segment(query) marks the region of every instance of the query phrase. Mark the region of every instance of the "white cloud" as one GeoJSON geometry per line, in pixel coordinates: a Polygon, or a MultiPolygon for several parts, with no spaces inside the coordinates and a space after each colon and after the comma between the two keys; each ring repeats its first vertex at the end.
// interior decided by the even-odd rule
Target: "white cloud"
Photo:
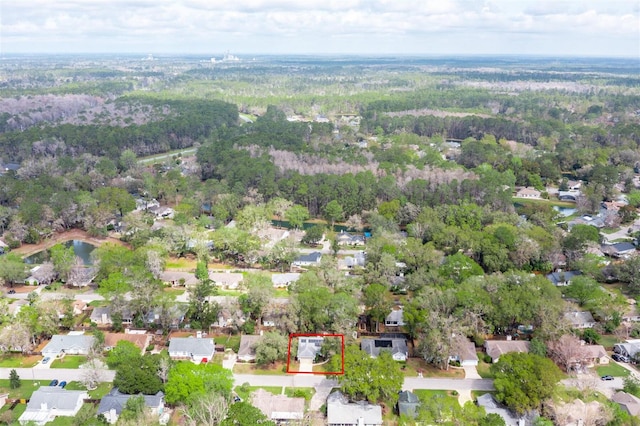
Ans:
{"type": "Polygon", "coordinates": [[[451,53],[521,53],[546,51],[550,54],[570,53],[611,54],[632,55],[640,52],[640,9],[634,0],[485,0],[185,0],[21,0],[1,3],[0,17],[1,47],[4,51],[64,51],[65,47],[90,51],[94,49],[140,51],[152,46],[170,46],[195,52],[210,52],[215,37],[215,49],[241,52],[270,53],[276,45],[279,52],[286,52],[289,42],[293,53],[335,52],[344,53],[435,53],[434,41],[451,53]],[[594,45],[614,46],[598,52],[591,51],[594,45]],[[348,40],[352,43],[330,43],[330,40],[348,40]],[[541,38],[547,40],[547,45],[541,44],[541,38]],[[306,46],[309,52],[300,51],[306,46]]]}

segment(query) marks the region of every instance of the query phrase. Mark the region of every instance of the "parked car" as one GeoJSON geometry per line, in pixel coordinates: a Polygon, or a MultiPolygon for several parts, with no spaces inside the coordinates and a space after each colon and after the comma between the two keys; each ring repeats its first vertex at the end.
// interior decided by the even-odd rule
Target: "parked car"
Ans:
{"type": "Polygon", "coordinates": [[[10,289],[8,292],[8,294],[14,294],[16,293],[15,289],[10,289]]]}
{"type": "Polygon", "coordinates": [[[629,362],[629,358],[626,356],[619,354],[618,355],[617,353],[612,355],[612,359],[619,362],[629,362]]]}
{"type": "Polygon", "coordinates": [[[605,375],[601,377],[601,380],[606,381],[610,381],[614,380],[614,377],[610,375],[605,375]]]}
{"type": "Polygon", "coordinates": [[[67,384],[67,382],[65,381],[61,381],[58,386],[62,388],[64,388],[67,384]]]}
{"type": "Polygon", "coordinates": [[[59,382],[57,379],[53,379],[49,384],[49,386],[57,386],[59,382]]]}
{"type": "Polygon", "coordinates": [[[45,357],[44,359],[43,357],[42,364],[46,364],[50,361],[50,357],[45,357]]]}

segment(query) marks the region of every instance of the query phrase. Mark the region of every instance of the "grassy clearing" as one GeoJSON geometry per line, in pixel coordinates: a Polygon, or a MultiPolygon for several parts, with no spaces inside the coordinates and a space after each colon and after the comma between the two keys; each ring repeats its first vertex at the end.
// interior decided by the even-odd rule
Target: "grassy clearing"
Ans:
{"type": "Polygon", "coordinates": [[[427,363],[423,359],[417,358],[409,358],[406,363],[402,363],[403,374],[407,377],[418,377],[418,371],[422,371],[423,377],[448,378],[464,378],[464,371],[457,369],[441,370],[427,363]]]}
{"type": "Polygon", "coordinates": [[[630,373],[628,370],[614,362],[612,362],[608,365],[604,366],[600,366],[596,368],[597,373],[601,376],[608,375],[615,377],[627,377],[630,373]]]}
{"type": "MultiPolygon", "coordinates": [[[[113,386],[111,382],[103,382],[105,383],[100,383],[96,389],[88,391],[90,397],[96,399],[100,399],[110,392],[113,386]]],[[[87,390],[86,386],[80,382],[72,381],[67,384],[65,388],[69,390],[87,390]]]]}
{"type": "Polygon", "coordinates": [[[600,339],[599,339],[598,343],[607,349],[612,349],[614,345],[620,341],[619,337],[618,337],[614,335],[601,335],[600,339]]]}
{"type": "Polygon", "coordinates": [[[218,336],[214,337],[214,343],[219,344],[225,345],[225,348],[230,348],[237,353],[239,349],[241,337],[240,335],[231,335],[227,336],[226,335],[222,336],[218,336]]]}
{"type": "Polygon", "coordinates": [[[256,364],[248,363],[236,363],[233,369],[234,374],[245,374],[268,375],[286,375],[286,363],[280,362],[269,367],[259,368],[256,364]]]}
{"type": "Polygon", "coordinates": [[[488,364],[482,361],[479,361],[477,368],[478,373],[481,377],[486,379],[490,379],[494,378],[492,373],[490,372],[490,368],[492,364],[488,364]]]}
{"type": "Polygon", "coordinates": [[[54,369],[58,368],[59,369],[79,369],[80,365],[86,362],[87,358],[86,356],[78,355],[67,355],[60,359],[55,359],[52,363],[50,368],[54,369]]]}
{"type": "Polygon", "coordinates": [[[42,380],[38,381],[30,380],[24,380],[21,377],[21,386],[16,389],[11,389],[10,386],[9,379],[0,379],[0,393],[9,393],[9,399],[29,399],[34,391],[41,386],[49,384],[49,380],[42,380]]]}
{"type": "Polygon", "coordinates": [[[39,356],[25,356],[21,354],[7,354],[0,356],[0,368],[28,368],[32,367],[38,363],[42,358],[39,356]]]}
{"type": "Polygon", "coordinates": [[[176,258],[172,257],[167,260],[166,265],[166,269],[189,270],[194,270],[196,266],[197,261],[195,259],[181,258],[176,258]]]}
{"type": "Polygon", "coordinates": [[[234,390],[243,401],[248,401],[251,393],[258,389],[262,389],[267,391],[275,395],[278,395],[282,393],[282,387],[274,386],[244,386],[237,386],[234,390]]]}
{"type": "Polygon", "coordinates": [[[294,388],[287,387],[285,390],[285,394],[289,397],[303,397],[306,401],[310,401],[315,393],[315,389],[306,387],[302,388],[294,388]]]}
{"type": "Polygon", "coordinates": [[[414,392],[422,402],[430,400],[434,398],[442,398],[442,406],[448,406],[459,405],[457,391],[439,390],[431,390],[416,389],[414,392]]]}

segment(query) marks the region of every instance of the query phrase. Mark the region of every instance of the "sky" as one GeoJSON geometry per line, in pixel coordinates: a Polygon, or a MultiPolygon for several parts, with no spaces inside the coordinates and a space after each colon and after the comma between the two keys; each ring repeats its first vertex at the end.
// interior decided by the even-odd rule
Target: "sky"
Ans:
{"type": "Polygon", "coordinates": [[[228,51],[239,56],[253,54],[471,55],[511,55],[516,54],[562,56],[629,57],[640,58],[640,0],[310,0],[0,0],[0,53],[104,53],[199,54],[216,56],[228,51]]]}

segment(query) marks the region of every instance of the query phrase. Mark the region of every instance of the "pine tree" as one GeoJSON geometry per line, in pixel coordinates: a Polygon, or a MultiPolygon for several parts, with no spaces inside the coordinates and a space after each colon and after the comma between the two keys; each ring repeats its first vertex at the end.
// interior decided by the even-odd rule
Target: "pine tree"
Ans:
{"type": "Polygon", "coordinates": [[[10,378],[9,376],[10,384],[10,388],[12,389],[16,389],[20,387],[21,385],[21,381],[19,376],[16,370],[13,368],[10,372],[10,378]]]}

